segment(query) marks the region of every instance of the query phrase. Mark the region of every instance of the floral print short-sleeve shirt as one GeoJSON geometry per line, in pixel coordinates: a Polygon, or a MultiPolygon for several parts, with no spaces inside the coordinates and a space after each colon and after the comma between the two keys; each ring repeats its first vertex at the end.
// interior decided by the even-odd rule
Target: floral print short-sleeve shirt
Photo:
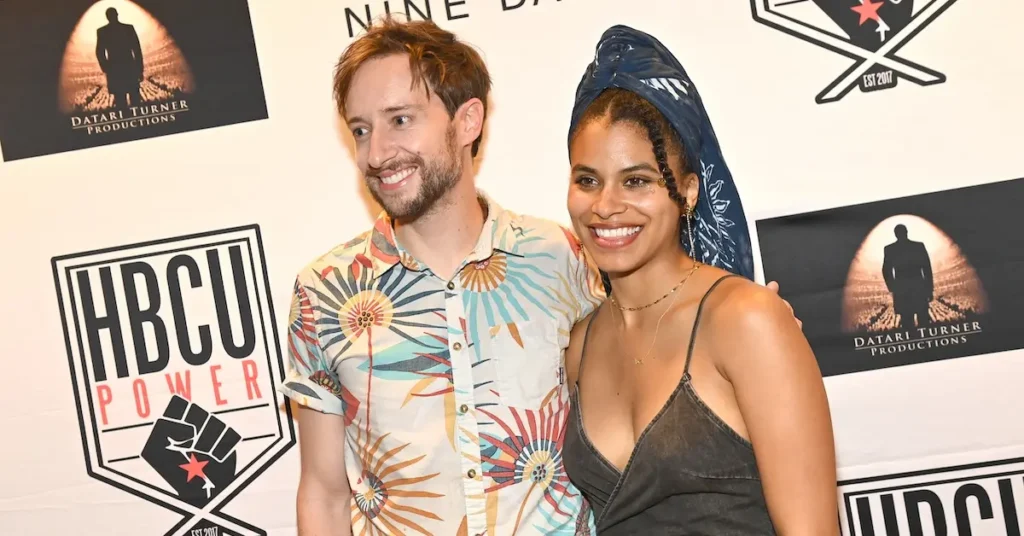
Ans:
{"type": "Polygon", "coordinates": [[[604,296],[598,276],[587,264],[584,251],[572,232],[552,222],[508,212],[483,195],[488,214],[478,243],[451,280],[442,280],[397,245],[390,220],[382,214],[372,229],[305,266],[295,282],[288,334],[289,373],[281,390],[298,403],[322,412],[342,415],[347,429],[344,442],[347,476],[352,489],[352,534],[490,535],[593,534],[592,518],[579,491],[570,482],[562,465],[561,450],[569,400],[562,357],[573,325],[592,311],[604,296]]]}

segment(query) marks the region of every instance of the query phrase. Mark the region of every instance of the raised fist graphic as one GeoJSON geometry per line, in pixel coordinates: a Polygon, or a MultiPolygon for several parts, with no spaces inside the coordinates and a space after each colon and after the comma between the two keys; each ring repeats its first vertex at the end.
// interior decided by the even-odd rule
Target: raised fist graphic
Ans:
{"type": "Polygon", "coordinates": [[[197,507],[203,507],[235,479],[237,458],[235,448],[241,439],[238,433],[224,424],[220,419],[178,395],[174,395],[165,409],[162,417],[157,420],[143,449],[142,456],[178,494],[181,499],[197,507]]]}
{"type": "Polygon", "coordinates": [[[846,33],[854,44],[872,51],[877,50],[891,37],[900,32],[913,18],[913,2],[909,0],[893,1],[827,0],[814,0],[814,3],[846,33]]]}

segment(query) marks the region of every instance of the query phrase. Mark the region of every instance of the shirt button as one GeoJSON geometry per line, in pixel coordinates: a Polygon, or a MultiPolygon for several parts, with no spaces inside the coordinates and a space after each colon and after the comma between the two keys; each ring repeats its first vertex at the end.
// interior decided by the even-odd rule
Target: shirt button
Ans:
{"type": "Polygon", "coordinates": [[[462,346],[460,342],[455,342],[453,346],[454,350],[457,350],[455,351],[461,350],[462,346]]]}
{"type": "Polygon", "coordinates": [[[461,414],[464,414],[468,412],[468,405],[464,404],[462,404],[459,409],[461,414]]]}
{"type": "Polygon", "coordinates": [[[476,477],[476,473],[475,469],[470,469],[467,474],[468,474],[468,477],[472,479],[476,477]]]}
{"type": "Polygon", "coordinates": [[[454,282],[449,282],[447,285],[448,290],[454,290],[455,286],[454,282]]]}

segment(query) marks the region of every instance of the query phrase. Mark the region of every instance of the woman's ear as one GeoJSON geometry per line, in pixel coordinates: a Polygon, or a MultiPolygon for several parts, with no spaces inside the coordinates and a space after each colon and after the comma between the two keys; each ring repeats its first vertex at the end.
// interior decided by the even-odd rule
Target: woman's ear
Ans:
{"type": "Polygon", "coordinates": [[[699,188],[699,177],[694,173],[690,173],[684,177],[684,180],[681,185],[680,192],[687,204],[688,210],[692,208],[695,209],[698,200],[699,188]]]}

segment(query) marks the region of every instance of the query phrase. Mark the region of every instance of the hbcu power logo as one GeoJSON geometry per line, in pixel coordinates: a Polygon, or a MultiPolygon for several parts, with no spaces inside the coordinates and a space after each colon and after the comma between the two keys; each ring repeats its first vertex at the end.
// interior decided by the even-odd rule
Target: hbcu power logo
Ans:
{"type": "Polygon", "coordinates": [[[1024,512],[1024,457],[1015,457],[992,461],[986,460],[961,465],[840,481],[838,485],[842,497],[840,519],[842,534],[853,536],[896,535],[1021,535],[1021,517],[1018,512],[1024,512]]]}
{"type": "Polygon", "coordinates": [[[751,0],[753,17],[758,22],[855,60],[852,65],[814,98],[818,104],[839,101],[857,85],[863,93],[893,88],[901,78],[923,86],[943,83],[946,79],[944,74],[897,56],[898,51],[957,0],[933,0],[924,2],[911,0],[751,0]]]}
{"type": "Polygon", "coordinates": [[[296,442],[290,408],[275,390],[284,375],[259,230],[256,225],[56,257],[52,261],[68,352],[88,475],[181,515],[183,520],[167,530],[166,535],[209,536],[267,534],[263,530],[223,513],[224,507],[296,442]]]}

